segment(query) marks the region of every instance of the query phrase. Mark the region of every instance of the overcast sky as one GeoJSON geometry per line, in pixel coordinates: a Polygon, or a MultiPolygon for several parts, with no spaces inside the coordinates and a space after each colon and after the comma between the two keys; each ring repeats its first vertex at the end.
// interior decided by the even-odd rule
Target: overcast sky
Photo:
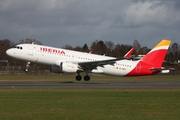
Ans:
{"type": "Polygon", "coordinates": [[[180,0],[0,0],[0,39],[9,39],[17,43],[23,39],[30,38],[35,39],[41,41],[45,45],[58,47],[62,47],[66,45],[78,46],[82,46],[86,43],[90,47],[92,42],[96,40],[112,41],[115,44],[126,44],[133,45],[134,40],[137,39],[142,46],[147,46],[151,48],[156,44],[162,39],[171,39],[173,43],[180,43],[180,0]]]}

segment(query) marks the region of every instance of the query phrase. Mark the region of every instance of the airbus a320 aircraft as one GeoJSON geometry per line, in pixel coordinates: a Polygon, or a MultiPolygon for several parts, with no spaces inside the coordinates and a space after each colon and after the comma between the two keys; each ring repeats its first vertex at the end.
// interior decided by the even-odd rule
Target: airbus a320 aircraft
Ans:
{"type": "Polygon", "coordinates": [[[81,72],[85,72],[86,74],[84,77],[85,82],[86,81],[90,81],[90,77],[88,73],[92,72],[93,73],[100,73],[119,76],[140,76],[157,74],[163,70],[163,67],[161,67],[171,42],[170,40],[163,40],[157,44],[154,48],[141,59],[137,61],[126,60],[126,59],[119,60],[113,57],[104,56],[100,55],[92,54],[81,52],[52,47],[40,45],[30,44],[21,44],[17,45],[13,48],[11,48],[6,51],[7,55],[18,59],[36,63],[38,63],[50,65],[50,70],[51,72],[60,73],[65,72],[74,73],[72,72],[77,73],[76,80],[80,81],[82,78],[80,74],[81,72]]]}

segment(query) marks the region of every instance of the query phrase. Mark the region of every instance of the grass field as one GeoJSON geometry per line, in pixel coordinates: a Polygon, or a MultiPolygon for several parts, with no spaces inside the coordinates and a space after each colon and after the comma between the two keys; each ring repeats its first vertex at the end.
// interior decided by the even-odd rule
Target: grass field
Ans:
{"type": "Polygon", "coordinates": [[[68,119],[77,120],[104,120],[108,119],[117,120],[121,119],[124,120],[179,120],[180,116],[180,89],[0,89],[0,119],[3,120],[65,120],[70,120],[68,119]]]}
{"type": "MultiPolygon", "coordinates": [[[[180,89],[82,89],[66,89],[19,89],[13,88],[11,89],[0,89],[0,120],[60,120],[70,120],[68,119],[77,120],[112,120],[165,120],[180,120],[180,89]]],[[[54,75],[9,75],[0,75],[0,81],[70,81],[74,81],[74,74],[70,75],[60,75],[62,76],[54,75]]],[[[117,81],[155,81],[176,81],[180,80],[180,75],[156,75],[158,76],[136,77],[125,78],[123,77],[101,76],[92,76],[92,81],[110,81],[108,80],[117,81]]]]}

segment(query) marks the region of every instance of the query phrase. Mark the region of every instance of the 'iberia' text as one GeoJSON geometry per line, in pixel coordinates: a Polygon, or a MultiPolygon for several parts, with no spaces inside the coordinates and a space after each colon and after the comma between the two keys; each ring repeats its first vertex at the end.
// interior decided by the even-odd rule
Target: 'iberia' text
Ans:
{"type": "Polygon", "coordinates": [[[52,53],[60,54],[64,54],[66,53],[62,50],[57,49],[53,48],[41,47],[40,46],[40,51],[52,53]]]}

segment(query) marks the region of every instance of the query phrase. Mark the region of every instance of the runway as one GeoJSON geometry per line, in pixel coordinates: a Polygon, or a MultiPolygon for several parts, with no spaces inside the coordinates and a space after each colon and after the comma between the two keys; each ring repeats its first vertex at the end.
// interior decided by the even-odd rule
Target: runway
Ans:
{"type": "Polygon", "coordinates": [[[89,82],[78,82],[69,81],[65,82],[0,82],[0,88],[180,88],[180,81],[162,82],[89,82]]]}

